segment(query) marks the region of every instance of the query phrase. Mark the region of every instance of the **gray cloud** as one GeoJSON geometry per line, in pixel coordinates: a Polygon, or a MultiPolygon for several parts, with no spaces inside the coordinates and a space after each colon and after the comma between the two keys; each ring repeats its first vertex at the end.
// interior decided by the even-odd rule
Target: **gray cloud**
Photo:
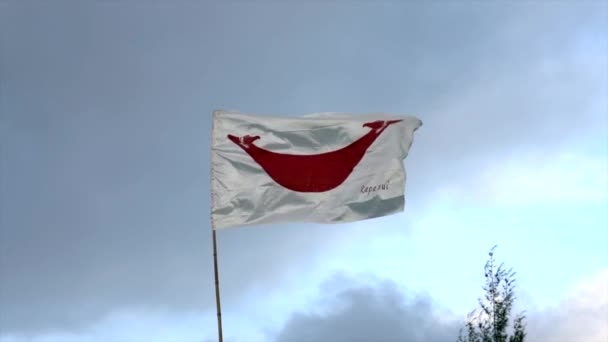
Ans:
{"type": "MultiPolygon", "coordinates": [[[[454,342],[465,319],[446,310],[429,296],[417,293],[409,293],[389,279],[358,275],[348,275],[338,273],[321,284],[317,298],[308,303],[306,310],[293,312],[278,330],[267,331],[267,337],[258,340],[281,342],[299,342],[312,341],[327,342],[407,341],[454,342]]],[[[608,335],[608,323],[606,319],[608,312],[608,270],[604,270],[579,282],[557,306],[538,309],[528,300],[518,298],[514,311],[526,310],[527,342],[555,341],[560,342],[605,342],[608,335]]],[[[65,341],[96,341],[113,342],[164,341],[161,336],[170,336],[173,341],[195,341],[201,332],[201,321],[175,313],[163,318],[162,322],[173,321],[175,326],[168,325],[159,329],[154,324],[160,319],[139,314],[133,314],[125,316],[111,315],[109,321],[101,322],[93,329],[86,329],[79,333],[60,331],[56,334],[14,335],[12,340],[0,335],[0,341],[20,342],[65,341]],[[175,336],[189,336],[182,339],[175,336]],[[159,332],[159,336],[150,332],[159,332]]],[[[253,339],[235,339],[230,337],[236,332],[229,330],[230,324],[224,326],[224,332],[228,342],[247,342],[253,339]]],[[[208,336],[216,334],[211,320],[207,320],[208,336]]],[[[471,309],[476,305],[476,298],[471,298],[471,309]]],[[[212,338],[205,341],[216,341],[212,338]]]]}
{"type": "MultiPolygon", "coordinates": [[[[411,195],[422,200],[422,193],[471,171],[469,161],[511,149],[514,144],[552,144],[585,132],[598,118],[578,115],[608,87],[595,68],[606,68],[601,64],[582,64],[573,59],[572,48],[582,35],[604,40],[605,4],[485,5],[414,4],[377,6],[332,4],[170,3],[29,3],[5,1],[0,2],[0,322],[3,332],[36,332],[42,329],[79,329],[112,311],[128,308],[159,308],[178,311],[213,309],[213,285],[208,220],[208,138],[210,111],[215,108],[233,108],[252,112],[298,114],[315,111],[406,111],[421,115],[425,122],[408,159],[411,195]],[[548,74],[538,68],[549,58],[548,74]]],[[[220,233],[221,281],[225,301],[237,301],[242,290],[260,284],[274,284],[289,264],[304,262],[322,251],[339,229],[314,226],[288,225],[281,227],[233,230],[220,233]]]]}
{"type": "MultiPolygon", "coordinates": [[[[322,313],[294,313],[276,337],[276,342],[332,341],[330,342],[405,341],[454,342],[464,322],[456,319],[452,313],[443,310],[429,297],[415,295],[407,296],[391,280],[383,280],[373,283],[364,284],[350,280],[351,287],[344,287],[345,281],[339,277],[329,281],[340,285],[342,289],[329,291],[333,296],[323,296],[320,306],[322,313]]],[[[527,340],[531,342],[557,341],[562,342],[606,342],[608,337],[608,271],[603,271],[593,277],[585,280],[555,307],[538,310],[517,302],[516,307],[526,310],[527,340]]],[[[476,298],[471,298],[471,305],[475,306],[476,298]]]]}
{"type": "Polygon", "coordinates": [[[276,338],[276,342],[333,341],[337,342],[400,341],[440,342],[447,341],[453,341],[458,332],[458,326],[452,322],[444,323],[434,315],[435,308],[431,299],[421,296],[414,296],[407,298],[391,281],[385,280],[379,283],[348,288],[338,291],[333,299],[329,299],[325,304],[329,306],[326,313],[295,313],[287,322],[276,338]]]}

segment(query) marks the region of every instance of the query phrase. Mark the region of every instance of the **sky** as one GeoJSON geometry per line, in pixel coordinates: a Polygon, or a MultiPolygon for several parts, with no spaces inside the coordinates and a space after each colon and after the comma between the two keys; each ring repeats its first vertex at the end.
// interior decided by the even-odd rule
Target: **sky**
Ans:
{"type": "Polygon", "coordinates": [[[423,121],[407,158],[406,208],[402,214],[341,225],[283,224],[228,229],[218,232],[219,268],[225,342],[374,341],[453,342],[466,317],[483,294],[483,267],[491,247],[497,244],[496,257],[517,272],[517,311],[526,310],[530,341],[608,342],[608,47],[608,5],[601,1],[320,1],[32,1],[0,0],[0,342],[205,342],[217,340],[211,237],[209,217],[209,139],[212,110],[219,109],[284,116],[330,111],[354,113],[383,112],[415,115],[423,121]]]}

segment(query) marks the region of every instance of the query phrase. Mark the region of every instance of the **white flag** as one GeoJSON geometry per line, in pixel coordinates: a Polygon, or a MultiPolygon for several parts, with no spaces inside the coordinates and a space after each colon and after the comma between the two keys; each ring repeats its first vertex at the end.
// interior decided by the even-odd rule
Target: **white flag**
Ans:
{"type": "Polygon", "coordinates": [[[380,114],[359,115],[339,113],[321,113],[295,117],[271,117],[221,111],[215,111],[213,117],[211,156],[212,221],[214,229],[267,223],[306,222],[329,223],[350,222],[388,215],[403,211],[406,173],[403,164],[413,140],[414,132],[423,124],[417,117],[380,114]]]}

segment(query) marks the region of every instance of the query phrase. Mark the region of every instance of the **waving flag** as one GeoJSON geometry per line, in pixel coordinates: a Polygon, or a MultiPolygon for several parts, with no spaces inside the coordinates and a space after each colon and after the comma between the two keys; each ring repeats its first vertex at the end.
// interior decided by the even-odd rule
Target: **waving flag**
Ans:
{"type": "Polygon", "coordinates": [[[338,223],[355,221],[388,215],[403,211],[406,174],[403,164],[413,140],[414,133],[423,123],[415,117],[380,114],[358,115],[339,113],[320,113],[297,117],[269,117],[222,111],[214,111],[211,151],[212,205],[212,222],[215,229],[266,223],[297,222],[338,223]]]}

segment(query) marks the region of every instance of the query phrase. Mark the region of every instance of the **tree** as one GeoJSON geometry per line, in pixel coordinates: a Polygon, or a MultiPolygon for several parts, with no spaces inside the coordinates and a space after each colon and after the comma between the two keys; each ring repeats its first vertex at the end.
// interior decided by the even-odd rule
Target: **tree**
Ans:
{"type": "Polygon", "coordinates": [[[515,299],[515,273],[510,269],[506,270],[502,262],[497,268],[494,257],[495,245],[489,252],[490,259],[485,264],[484,271],[486,283],[483,287],[485,294],[484,298],[479,298],[478,301],[480,308],[470,313],[464,329],[461,329],[457,342],[524,342],[526,337],[525,328],[525,317],[523,312],[513,318],[513,327],[509,336],[509,324],[513,306],[515,299]]]}

